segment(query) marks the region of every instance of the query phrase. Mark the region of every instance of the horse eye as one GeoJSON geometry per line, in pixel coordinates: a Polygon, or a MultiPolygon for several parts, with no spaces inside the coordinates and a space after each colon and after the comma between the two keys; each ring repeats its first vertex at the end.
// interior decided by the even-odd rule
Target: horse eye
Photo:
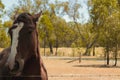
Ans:
{"type": "Polygon", "coordinates": [[[30,34],[34,31],[29,30],[28,33],[30,34]]]}
{"type": "Polygon", "coordinates": [[[33,32],[35,29],[35,28],[31,26],[28,28],[29,32],[33,32]]]}
{"type": "Polygon", "coordinates": [[[28,28],[28,32],[30,35],[33,31],[33,28],[31,27],[28,28]]]}

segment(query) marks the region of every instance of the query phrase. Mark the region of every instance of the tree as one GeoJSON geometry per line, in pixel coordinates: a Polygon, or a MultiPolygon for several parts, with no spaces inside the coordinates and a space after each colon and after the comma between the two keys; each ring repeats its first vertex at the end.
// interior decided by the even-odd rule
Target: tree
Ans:
{"type": "Polygon", "coordinates": [[[53,47],[52,49],[53,45],[53,40],[54,40],[52,36],[53,32],[54,29],[52,24],[49,18],[49,15],[45,14],[44,14],[41,19],[40,24],[40,28],[44,30],[44,34],[43,32],[44,36],[43,38],[45,39],[46,37],[50,48],[50,51],[53,55],[53,47]]]}
{"type": "Polygon", "coordinates": [[[19,14],[23,12],[27,12],[33,14],[35,14],[41,11],[42,9],[43,11],[45,6],[44,5],[48,6],[46,5],[48,2],[48,0],[19,0],[17,1],[18,5],[16,5],[11,9],[10,10],[7,14],[8,14],[11,19],[14,19],[14,16],[19,14]]]}
{"type": "Polygon", "coordinates": [[[55,3],[51,3],[47,0],[33,0],[35,1],[31,0],[18,0],[19,4],[18,2],[18,6],[15,6],[9,15],[12,18],[10,19],[14,19],[13,15],[15,15],[22,12],[28,12],[32,14],[39,11],[39,10],[43,10],[43,16],[39,22],[40,23],[42,24],[40,25],[38,25],[38,29],[40,30],[38,30],[41,36],[40,36],[41,38],[39,39],[44,40],[44,48],[45,46],[45,45],[49,45],[50,49],[50,52],[53,53],[53,49],[52,48],[56,42],[56,49],[57,51],[58,43],[60,41],[57,41],[61,39],[58,36],[60,32],[56,30],[60,30],[58,28],[61,26],[63,26],[62,28],[64,28],[64,24],[66,25],[66,23],[63,19],[63,22],[62,19],[59,20],[60,17],[58,16],[63,16],[63,14],[61,13],[65,13],[64,9],[65,10],[68,2],[61,2],[56,0],[55,3]],[[59,22],[62,23],[59,27],[59,22]],[[62,5],[64,4],[65,6],[62,5]]]}
{"type": "Polygon", "coordinates": [[[4,6],[1,0],[0,1],[0,19],[2,17],[3,13],[4,6]]]}
{"type": "MultiPolygon", "coordinates": [[[[114,13],[109,17],[108,17],[106,21],[107,21],[105,25],[106,29],[107,27],[106,33],[104,33],[105,35],[105,39],[107,36],[107,40],[105,40],[105,44],[106,42],[109,46],[109,47],[112,51],[113,52],[114,52],[113,56],[115,57],[115,62],[114,66],[118,65],[117,64],[118,48],[119,43],[120,35],[119,37],[120,33],[120,28],[119,27],[120,25],[119,20],[118,13],[114,12],[116,13],[114,13]]],[[[109,49],[108,51],[110,51],[109,49]]],[[[107,53],[107,55],[108,55],[108,54],[107,53]]]]}
{"type": "MultiPolygon", "coordinates": [[[[111,27],[111,23],[107,20],[113,15],[111,14],[116,13],[117,7],[117,1],[115,0],[107,1],[109,0],[89,0],[92,5],[91,8],[90,12],[91,10],[90,14],[91,12],[91,18],[93,22],[94,29],[99,35],[100,36],[104,35],[103,41],[105,45],[104,45],[106,53],[105,56],[107,59],[107,65],[109,65],[109,58],[110,60],[109,53],[110,55],[109,51],[110,53],[110,48],[114,47],[113,46],[113,44],[112,44],[114,40],[110,40],[112,39],[112,35],[114,34],[114,31],[111,32],[111,31],[114,27],[116,25],[115,23],[113,27],[113,24],[111,27]],[[101,32],[103,33],[100,33],[101,32]],[[100,35],[101,34],[103,35],[100,35]]],[[[113,19],[109,19],[111,20],[114,22],[115,20],[116,22],[115,18],[114,21],[113,20],[113,19]]],[[[113,39],[115,39],[114,37],[113,39]]]]}
{"type": "Polygon", "coordinates": [[[7,33],[6,35],[6,31],[7,29],[3,26],[2,21],[3,14],[5,13],[4,10],[4,6],[2,2],[1,1],[1,0],[0,1],[0,47],[4,48],[8,46],[9,45],[10,39],[9,40],[7,33]]]}

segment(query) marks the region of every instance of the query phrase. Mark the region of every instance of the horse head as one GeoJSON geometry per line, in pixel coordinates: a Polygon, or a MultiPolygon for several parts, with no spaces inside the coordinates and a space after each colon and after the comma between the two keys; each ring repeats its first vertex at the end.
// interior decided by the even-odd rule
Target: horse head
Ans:
{"type": "Polygon", "coordinates": [[[8,58],[6,64],[9,68],[11,70],[15,69],[16,65],[17,67],[17,72],[20,72],[22,70],[25,63],[31,56],[36,56],[36,60],[39,56],[39,55],[37,51],[39,50],[37,50],[38,48],[38,35],[36,27],[36,23],[41,15],[42,12],[39,13],[34,15],[32,15],[28,13],[23,13],[16,17],[16,18],[13,23],[12,27],[9,29],[9,33],[11,38],[11,50],[8,58]]]}

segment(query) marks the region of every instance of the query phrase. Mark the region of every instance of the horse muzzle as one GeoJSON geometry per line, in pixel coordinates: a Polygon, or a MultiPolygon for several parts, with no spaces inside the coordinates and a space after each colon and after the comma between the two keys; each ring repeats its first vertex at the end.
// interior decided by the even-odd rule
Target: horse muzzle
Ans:
{"type": "Polygon", "coordinates": [[[12,75],[17,76],[21,75],[24,65],[24,60],[22,59],[16,59],[15,62],[14,68],[12,70],[11,69],[9,73],[12,75]]]}

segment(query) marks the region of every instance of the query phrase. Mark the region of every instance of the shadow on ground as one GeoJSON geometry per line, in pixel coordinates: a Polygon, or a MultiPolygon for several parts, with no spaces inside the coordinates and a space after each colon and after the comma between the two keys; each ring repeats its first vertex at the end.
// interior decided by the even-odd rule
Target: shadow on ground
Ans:
{"type": "Polygon", "coordinates": [[[105,65],[98,65],[95,64],[91,65],[73,65],[73,67],[87,67],[100,68],[120,68],[120,66],[116,66],[110,65],[111,66],[105,65]]]}

